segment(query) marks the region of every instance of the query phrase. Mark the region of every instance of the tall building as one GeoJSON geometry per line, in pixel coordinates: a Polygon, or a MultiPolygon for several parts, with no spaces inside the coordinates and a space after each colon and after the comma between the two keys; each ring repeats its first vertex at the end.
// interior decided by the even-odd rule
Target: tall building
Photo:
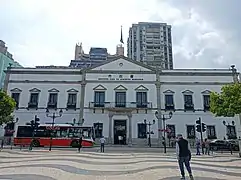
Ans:
{"type": "Polygon", "coordinates": [[[78,44],[76,44],[75,51],[75,59],[73,60],[71,60],[69,67],[76,68],[88,68],[98,64],[103,63],[103,61],[109,60],[115,57],[116,57],[116,55],[112,55],[108,54],[107,48],[93,47],[91,47],[89,53],[87,54],[85,54],[82,47],[82,43],[78,44]]]}
{"type": "Polygon", "coordinates": [[[0,40],[0,89],[2,89],[4,85],[5,75],[4,69],[5,70],[6,70],[8,66],[15,67],[21,67],[21,66],[18,62],[14,61],[13,56],[12,54],[8,52],[8,48],[6,46],[4,41],[0,40]]]}
{"type": "Polygon", "coordinates": [[[127,45],[127,56],[132,59],[135,60],[142,62],[148,65],[155,66],[157,66],[163,69],[173,69],[173,63],[172,46],[171,25],[167,25],[166,23],[158,23],[144,22],[140,22],[137,24],[133,24],[131,28],[129,30],[129,35],[127,45]]]}

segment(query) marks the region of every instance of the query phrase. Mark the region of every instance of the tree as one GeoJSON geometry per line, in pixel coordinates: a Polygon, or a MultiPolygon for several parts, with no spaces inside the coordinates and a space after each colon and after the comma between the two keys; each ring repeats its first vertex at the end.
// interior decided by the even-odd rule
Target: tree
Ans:
{"type": "Polygon", "coordinates": [[[12,121],[13,119],[13,118],[12,114],[15,108],[16,104],[16,103],[13,98],[12,98],[6,94],[7,93],[1,90],[0,91],[0,125],[5,124],[12,121]]]}
{"type": "Polygon", "coordinates": [[[232,117],[236,115],[241,113],[241,83],[233,83],[235,84],[230,84],[226,85],[221,88],[221,93],[213,92],[211,93],[210,100],[210,111],[217,116],[232,117]]]}

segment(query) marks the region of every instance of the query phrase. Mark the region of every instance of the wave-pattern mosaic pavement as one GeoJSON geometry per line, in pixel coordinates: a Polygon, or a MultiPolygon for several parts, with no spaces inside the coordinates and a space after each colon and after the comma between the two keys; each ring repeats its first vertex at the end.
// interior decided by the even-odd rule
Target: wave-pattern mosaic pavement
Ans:
{"type": "MultiPolygon", "coordinates": [[[[5,151],[0,152],[0,179],[23,180],[64,180],[68,179],[75,180],[79,179],[84,180],[166,180],[175,180],[179,179],[179,172],[176,158],[174,154],[165,155],[156,153],[108,153],[104,153],[83,152],[79,153],[71,151],[65,151],[65,152],[58,150],[50,152],[46,151],[34,151],[30,152],[26,151],[5,150],[5,151]]],[[[192,158],[192,167],[194,174],[196,180],[231,180],[241,180],[241,159],[234,156],[205,156],[195,157],[192,158]]]]}

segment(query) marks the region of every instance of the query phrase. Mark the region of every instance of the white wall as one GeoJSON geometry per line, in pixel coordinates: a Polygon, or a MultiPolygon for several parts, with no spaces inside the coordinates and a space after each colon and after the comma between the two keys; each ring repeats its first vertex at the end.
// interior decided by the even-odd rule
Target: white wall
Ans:
{"type": "MultiPolygon", "coordinates": [[[[101,83],[101,85],[105,87],[108,90],[104,91],[106,92],[105,97],[106,98],[105,101],[108,102],[115,102],[115,90],[114,90],[117,86],[122,85],[127,88],[126,95],[127,102],[136,102],[136,93],[135,88],[136,88],[141,85],[141,84],[135,84],[137,83],[129,84],[131,83],[126,84],[122,83],[101,83]]],[[[89,106],[89,102],[93,102],[94,100],[94,92],[93,88],[94,88],[100,84],[94,83],[89,83],[87,84],[86,85],[86,90],[85,103],[85,107],[87,107],[89,106]]],[[[148,102],[152,102],[154,107],[156,106],[156,97],[153,95],[156,94],[156,89],[154,84],[142,84],[144,86],[150,90],[147,91],[148,97],[148,102]]]]}
{"type": "MultiPolygon", "coordinates": [[[[42,91],[39,94],[39,102],[38,106],[40,107],[44,107],[46,108],[47,106],[49,95],[48,89],[49,90],[53,88],[59,90],[58,95],[58,103],[57,107],[60,108],[66,108],[67,101],[68,97],[68,90],[73,88],[80,92],[77,93],[77,102],[81,101],[80,100],[80,93],[81,89],[80,88],[80,84],[67,84],[61,83],[63,84],[58,83],[54,84],[48,83],[38,83],[40,84],[32,83],[9,83],[8,89],[8,93],[11,94],[11,90],[15,88],[18,88],[23,91],[20,94],[20,100],[19,107],[27,107],[30,98],[30,94],[29,90],[36,88],[42,91]]],[[[77,108],[79,108],[79,103],[77,103],[77,108]]]]}

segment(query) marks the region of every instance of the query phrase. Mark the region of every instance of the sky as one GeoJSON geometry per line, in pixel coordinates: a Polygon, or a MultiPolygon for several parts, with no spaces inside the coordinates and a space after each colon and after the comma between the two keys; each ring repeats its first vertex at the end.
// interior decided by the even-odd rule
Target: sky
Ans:
{"type": "MultiPolygon", "coordinates": [[[[134,23],[143,22],[164,22],[172,25],[173,52],[174,54],[174,68],[229,68],[232,63],[236,65],[238,69],[241,69],[241,61],[240,57],[241,47],[241,23],[240,25],[241,13],[239,9],[241,6],[241,0],[132,0],[38,0],[0,0],[0,39],[5,41],[10,52],[14,55],[14,59],[24,66],[49,65],[60,65],[67,66],[74,57],[74,50],[76,42],[82,42],[84,50],[88,54],[90,47],[107,47],[110,54],[114,54],[116,50],[116,46],[120,40],[120,27],[123,26],[123,36],[126,44],[128,36],[129,27],[134,23]]],[[[125,54],[127,50],[125,47],[125,54]]]]}

